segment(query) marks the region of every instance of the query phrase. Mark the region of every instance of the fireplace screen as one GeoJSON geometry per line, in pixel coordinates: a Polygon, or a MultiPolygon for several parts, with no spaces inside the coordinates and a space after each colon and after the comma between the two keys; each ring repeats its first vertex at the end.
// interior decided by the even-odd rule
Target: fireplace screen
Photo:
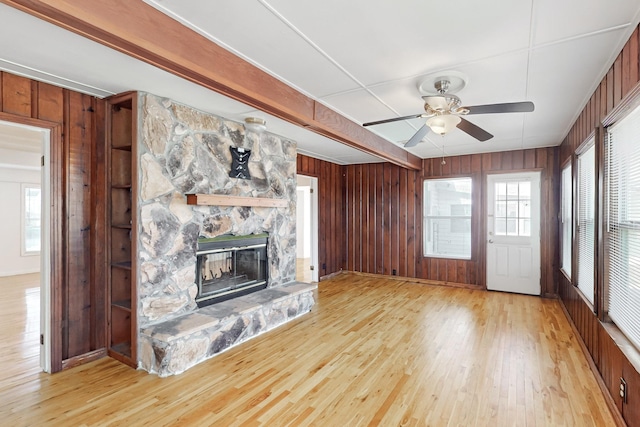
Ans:
{"type": "Polygon", "coordinates": [[[238,237],[234,236],[224,236],[213,239],[202,239],[198,241],[197,266],[198,294],[195,301],[201,307],[266,288],[267,284],[267,235],[238,237]]]}

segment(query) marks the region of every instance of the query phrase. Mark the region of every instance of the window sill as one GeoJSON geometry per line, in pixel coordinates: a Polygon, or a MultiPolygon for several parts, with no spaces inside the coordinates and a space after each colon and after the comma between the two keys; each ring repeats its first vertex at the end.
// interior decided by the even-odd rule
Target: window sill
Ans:
{"type": "Polygon", "coordinates": [[[425,258],[448,259],[457,260],[461,260],[470,261],[473,259],[470,257],[459,257],[452,255],[442,255],[428,254],[422,256],[425,258]]]}
{"type": "Polygon", "coordinates": [[[577,285],[573,287],[578,295],[589,308],[591,312],[595,315],[595,308],[592,302],[589,301],[589,300],[584,294],[580,288],[577,285]]]}
{"type": "Polygon", "coordinates": [[[628,359],[630,364],[634,367],[636,371],[640,373],[640,352],[615,324],[610,322],[601,322],[602,326],[627,359],[628,359]]]}

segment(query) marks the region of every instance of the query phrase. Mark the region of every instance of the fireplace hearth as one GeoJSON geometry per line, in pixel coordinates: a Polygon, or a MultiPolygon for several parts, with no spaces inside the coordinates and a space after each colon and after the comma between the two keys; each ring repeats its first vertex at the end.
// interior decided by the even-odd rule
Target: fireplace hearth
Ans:
{"type": "Polygon", "coordinates": [[[226,235],[213,238],[200,238],[198,242],[196,272],[196,278],[198,286],[198,293],[195,300],[199,308],[251,293],[267,287],[268,277],[268,260],[267,253],[268,233],[259,235],[241,236],[226,235]]]}

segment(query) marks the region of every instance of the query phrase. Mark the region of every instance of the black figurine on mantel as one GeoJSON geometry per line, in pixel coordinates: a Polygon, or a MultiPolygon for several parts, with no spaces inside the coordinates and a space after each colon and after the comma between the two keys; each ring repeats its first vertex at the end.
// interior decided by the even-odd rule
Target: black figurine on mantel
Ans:
{"type": "Polygon", "coordinates": [[[233,178],[247,179],[251,179],[251,177],[248,168],[248,163],[251,151],[240,147],[234,147],[230,146],[230,149],[232,157],[232,163],[231,170],[229,176],[233,178]]]}

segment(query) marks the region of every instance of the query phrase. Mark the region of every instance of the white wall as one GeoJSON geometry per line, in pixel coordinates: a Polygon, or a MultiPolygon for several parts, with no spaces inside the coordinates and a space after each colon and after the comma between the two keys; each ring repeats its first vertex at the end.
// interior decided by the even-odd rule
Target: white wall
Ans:
{"type": "Polygon", "coordinates": [[[21,187],[22,183],[35,184],[40,184],[40,171],[26,168],[38,168],[41,154],[37,153],[9,150],[0,148],[0,198],[2,205],[0,209],[0,276],[5,276],[38,272],[40,268],[40,256],[34,255],[25,256],[21,255],[21,206],[22,202],[21,193],[21,187]]]}

